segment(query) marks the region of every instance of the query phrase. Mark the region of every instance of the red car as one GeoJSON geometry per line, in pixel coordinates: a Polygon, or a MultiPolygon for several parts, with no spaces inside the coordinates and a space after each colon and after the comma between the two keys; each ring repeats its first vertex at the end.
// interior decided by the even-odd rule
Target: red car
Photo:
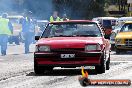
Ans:
{"type": "Polygon", "coordinates": [[[36,50],[34,53],[34,70],[36,74],[38,74],[42,73],[46,70],[53,70],[54,67],[71,67],[90,66],[95,66],[95,70],[99,73],[104,73],[106,69],[107,70],[109,69],[110,59],[110,44],[108,40],[104,38],[104,35],[98,23],[92,21],[84,20],[70,20],[72,21],[56,22],[52,22],[48,24],[41,37],[37,36],[34,38],[38,41],[36,45],[36,50]]]}

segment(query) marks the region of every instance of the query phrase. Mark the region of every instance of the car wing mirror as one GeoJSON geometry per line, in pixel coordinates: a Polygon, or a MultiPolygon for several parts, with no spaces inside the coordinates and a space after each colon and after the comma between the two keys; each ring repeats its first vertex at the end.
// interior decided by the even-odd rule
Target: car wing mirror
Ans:
{"type": "Polygon", "coordinates": [[[39,40],[40,36],[35,36],[35,40],[39,40]]]}

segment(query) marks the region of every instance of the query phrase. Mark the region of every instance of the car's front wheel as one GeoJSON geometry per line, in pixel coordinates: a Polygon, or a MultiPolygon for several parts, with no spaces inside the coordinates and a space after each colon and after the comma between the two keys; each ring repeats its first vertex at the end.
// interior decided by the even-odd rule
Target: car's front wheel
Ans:
{"type": "Polygon", "coordinates": [[[100,73],[105,73],[106,68],[105,57],[102,57],[101,61],[101,65],[99,65],[95,66],[95,69],[97,73],[102,74],[100,73]]]}
{"type": "Polygon", "coordinates": [[[42,74],[44,71],[42,66],[38,66],[38,65],[34,60],[34,70],[35,74],[42,74]]]}
{"type": "Polygon", "coordinates": [[[105,68],[106,70],[105,65],[101,64],[100,66],[95,66],[96,72],[100,74],[103,73],[105,73],[105,68]]]}
{"type": "Polygon", "coordinates": [[[53,67],[45,66],[38,66],[37,62],[34,61],[34,70],[35,74],[39,74],[38,75],[43,73],[47,71],[52,71],[53,69],[53,67]]]}

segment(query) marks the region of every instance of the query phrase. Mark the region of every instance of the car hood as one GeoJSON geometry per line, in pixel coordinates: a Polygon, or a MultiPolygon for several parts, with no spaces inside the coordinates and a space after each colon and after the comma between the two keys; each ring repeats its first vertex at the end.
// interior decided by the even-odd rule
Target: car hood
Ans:
{"type": "Polygon", "coordinates": [[[43,38],[39,40],[37,44],[40,45],[48,45],[53,48],[71,48],[69,47],[74,48],[80,48],[85,47],[86,44],[98,44],[96,43],[102,44],[103,42],[103,38],[99,37],[54,37],[52,38],[43,38]]]}
{"type": "Polygon", "coordinates": [[[117,34],[116,38],[119,39],[123,39],[121,38],[126,39],[132,39],[132,32],[121,32],[117,34]]]}

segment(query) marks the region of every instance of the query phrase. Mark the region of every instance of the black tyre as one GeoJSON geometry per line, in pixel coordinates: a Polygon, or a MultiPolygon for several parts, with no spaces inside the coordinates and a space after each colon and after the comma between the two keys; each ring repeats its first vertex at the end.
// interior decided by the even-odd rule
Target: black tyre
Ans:
{"type": "Polygon", "coordinates": [[[116,54],[120,54],[121,53],[120,49],[115,48],[117,49],[115,50],[116,54]]]}
{"type": "Polygon", "coordinates": [[[106,68],[105,57],[103,56],[101,60],[101,65],[99,65],[95,66],[95,68],[96,72],[100,74],[105,73],[106,68]]]}
{"type": "Polygon", "coordinates": [[[114,51],[115,51],[115,44],[111,44],[111,50],[114,51]]]}
{"type": "Polygon", "coordinates": [[[95,68],[97,73],[101,74],[104,73],[105,73],[105,66],[101,64],[100,66],[96,66],[95,68]]]}
{"type": "Polygon", "coordinates": [[[42,67],[37,65],[36,61],[35,63],[34,61],[34,70],[35,74],[42,74],[44,71],[42,67]]]}
{"type": "Polygon", "coordinates": [[[39,74],[37,75],[42,74],[45,72],[48,72],[53,70],[53,67],[45,66],[38,66],[38,65],[34,60],[34,70],[35,74],[39,74]]]}

